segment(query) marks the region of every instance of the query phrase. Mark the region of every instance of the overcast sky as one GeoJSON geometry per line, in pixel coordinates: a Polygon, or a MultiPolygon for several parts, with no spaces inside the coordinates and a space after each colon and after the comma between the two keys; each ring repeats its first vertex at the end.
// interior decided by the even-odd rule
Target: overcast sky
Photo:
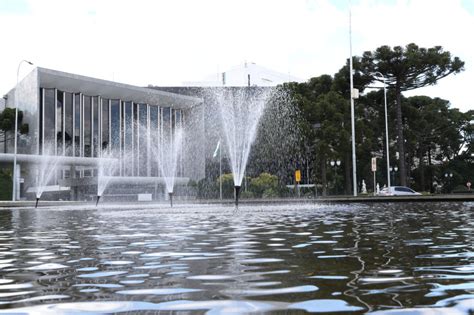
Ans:
{"type": "MultiPolygon", "coordinates": [[[[349,55],[349,0],[131,0],[127,1],[109,0],[0,0],[0,27],[2,31],[0,92],[4,94],[15,85],[17,67],[20,60],[28,58],[38,66],[136,85],[180,85],[185,81],[198,81],[211,74],[221,72],[247,61],[284,73],[289,73],[304,80],[323,74],[334,74],[343,66],[349,55]]],[[[409,95],[421,94],[449,99],[453,106],[463,110],[474,109],[474,102],[471,91],[474,87],[474,42],[471,37],[474,30],[474,0],[352,0],[352,32],[353,54],[360,55],[367,50],[373,50],[382,45],[404,45],[413,42],[423,47],[440,45],[466,62],[465,71],[442,80],[435,86],[412,91],[409,95]]],[[[31,68],[22,64],[21,76],[26,75],[31,68]]]]}

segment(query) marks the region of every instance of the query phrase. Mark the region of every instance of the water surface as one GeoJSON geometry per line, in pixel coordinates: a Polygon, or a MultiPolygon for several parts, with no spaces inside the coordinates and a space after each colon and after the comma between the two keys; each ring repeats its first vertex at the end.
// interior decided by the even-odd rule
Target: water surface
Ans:
{"type": "Polygon", "coordinates": [[[135,210],[106,208],[87,210],[69,208],[57,209],[0,210],[0,312],[53,313],[102,313],[125,312],[150,313],[188,312],[199,313],[285,312],[333,312],[354,314],[379,311],[386,312],[398,311],[423,314],[436,307],[439,311],[468,313],[474,309],[474,257],[473,203],[395,203],[397,204],[243,206],[237,212],[232,208],[209,206],[197,206],[135,210]]]}

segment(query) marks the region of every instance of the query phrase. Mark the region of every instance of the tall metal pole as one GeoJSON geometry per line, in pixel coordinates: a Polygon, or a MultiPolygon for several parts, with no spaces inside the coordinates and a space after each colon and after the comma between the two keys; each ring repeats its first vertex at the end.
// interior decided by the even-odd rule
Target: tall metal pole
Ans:
{"type": "Polygon", "coordinates": [[[388,187],[390,190],[391,185],[390,176],[390,169],[389,171],[390,164],[389,143],[388,127],[388,123],[387,100],[386,85],[384,76],[381,77],[383,77],[384,91],[384,99],[385,121],[386,141],[386,154],[387,154],[386,159],[387,177],[387,181],[388,187]]]}
{"type": "Polygon", "coordinates": [[[15,89],[14,103],[15,109],[15,116],[14,139],[14,155],[12,183],[12,201],[15,201],[17,198],[16,190],[17,186],[16,180],[17,174],[17,144],[18,122],[18,92],[19,74],[20,68],[23,62],[25,62],[31,65],[33,65],[33,63],[26,60],[22,60],[19,64],[17,70],[17,77],[15,89]]]}
{"type": "Polygon", "coordinates": [[[350,55],[349,63],[350,69],[350,91],[351,113],[351,122],[352,144],[352,157],[353,179],[353,195],[357,197],[357,186],[356,163],[356,157],[355,134],[355,118],[354,107],[354,103],[353,72],[352,49],[352,41],[351,18],[351,0],[349,3],[349,33],[350,55]]]}

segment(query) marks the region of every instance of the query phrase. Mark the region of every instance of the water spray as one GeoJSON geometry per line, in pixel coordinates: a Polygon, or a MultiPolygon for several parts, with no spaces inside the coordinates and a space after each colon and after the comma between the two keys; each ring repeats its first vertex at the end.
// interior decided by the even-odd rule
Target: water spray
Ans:
{"type": "Polygon", "coordinates": [[[168,194],[170,199],[170,206],[173,207],[173,192],[169,192],[168,194]]]}
{"type": "Polygon", "coordinates": [[[36,201],[35,208],[37,208],[38,204],[38,203],[40,199],[39,197],[36,197],[36,201]]]}
{"type": "Polygon", "coordinates": [[[238,207],[238,203],[240,192],[241,186],[234,186],[235,192],[235,206],[238,207]]]}
{"type": "Polygon", "coordinates": [[[101,197],[100,195],[97,195],[96,208],[98,204],[101,197]]]}

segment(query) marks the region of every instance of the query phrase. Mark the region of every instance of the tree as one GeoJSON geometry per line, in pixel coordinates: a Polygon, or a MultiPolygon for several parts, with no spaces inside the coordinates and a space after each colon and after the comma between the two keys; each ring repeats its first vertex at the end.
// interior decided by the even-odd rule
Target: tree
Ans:
{"type": "Polygon", "coordinates": [[[384,81],[373,73],[379,72],[384,75],[388,87],[395,90],[396,100],[396,125],[398,141],[400,180],[401,185],[406,185],[407,181],[406,178],[407,172],[406,167],[404,143],[401,93],[405,91],[411,90],[430,85],[436,84],[438,80],[443,78],[453,73],[458,73],[464,69],[464,62],[457,57],[451,58],[451,54],[443,49],[440,45],[430,48],[421,48],[412,42],[405,47],[397,46],[392,48],[385,45],[378,48],[373,52],[367,51],[363,54],[360,64],[354,69],[362,71],[365,75],[372,75],[372,80],[382,82],[384,81]]]}
{"type": "MultiPolygon", "coordinates": [[[[12,138],[7,138],[8,133],[13,133],[14,129],[15,121],[15,109],[7,107],[0,113],[0,137],[1,141],[0,142],[4,142],[5,147],[4,150],[6,153],[6,144],[12,138]]],[[[18,112],[18,129],[21,134],[25,134],[29,132],[28,124],[21,124],[23,117],[23,113],[20,109],[18,112]]]]}
{"type": "MultiPolygon", "coordinates": [[[[428,165],[428,173],[430,177],[430,185],[433,181],[433,165],[440,164],[446,161],[450,161],[456,158],[462,153],[463,149],[467,142],[462,131],[469,124],[470,118],[468,113],[463,113],[454,108],[449,108],[449,101],[438,98],[432,98],[425,96],[414,96],[403,100],[404,110],[404,114],[406,118],[407,130],[406,134],[407,152],[413,165],[416,169],[418,189],[423,190],[427,188],[425,177],[425,166],[428,165]]],[[[430,190],[433,191],[433,187],[429,186],[430,190]]]]}
{"type": "MultiPolygon", "coordinates": [[[[15,119],[15,109],[13,108],[8,108],[10,107],[6,108],[1,112],[0,113],[0,129],[4,132],[13,131],[14,127],[15,119]]],[[[18,122],[19,124],[22,120],[23,116],[23,112],[19,110],[18,113],[18,122]]]]}

